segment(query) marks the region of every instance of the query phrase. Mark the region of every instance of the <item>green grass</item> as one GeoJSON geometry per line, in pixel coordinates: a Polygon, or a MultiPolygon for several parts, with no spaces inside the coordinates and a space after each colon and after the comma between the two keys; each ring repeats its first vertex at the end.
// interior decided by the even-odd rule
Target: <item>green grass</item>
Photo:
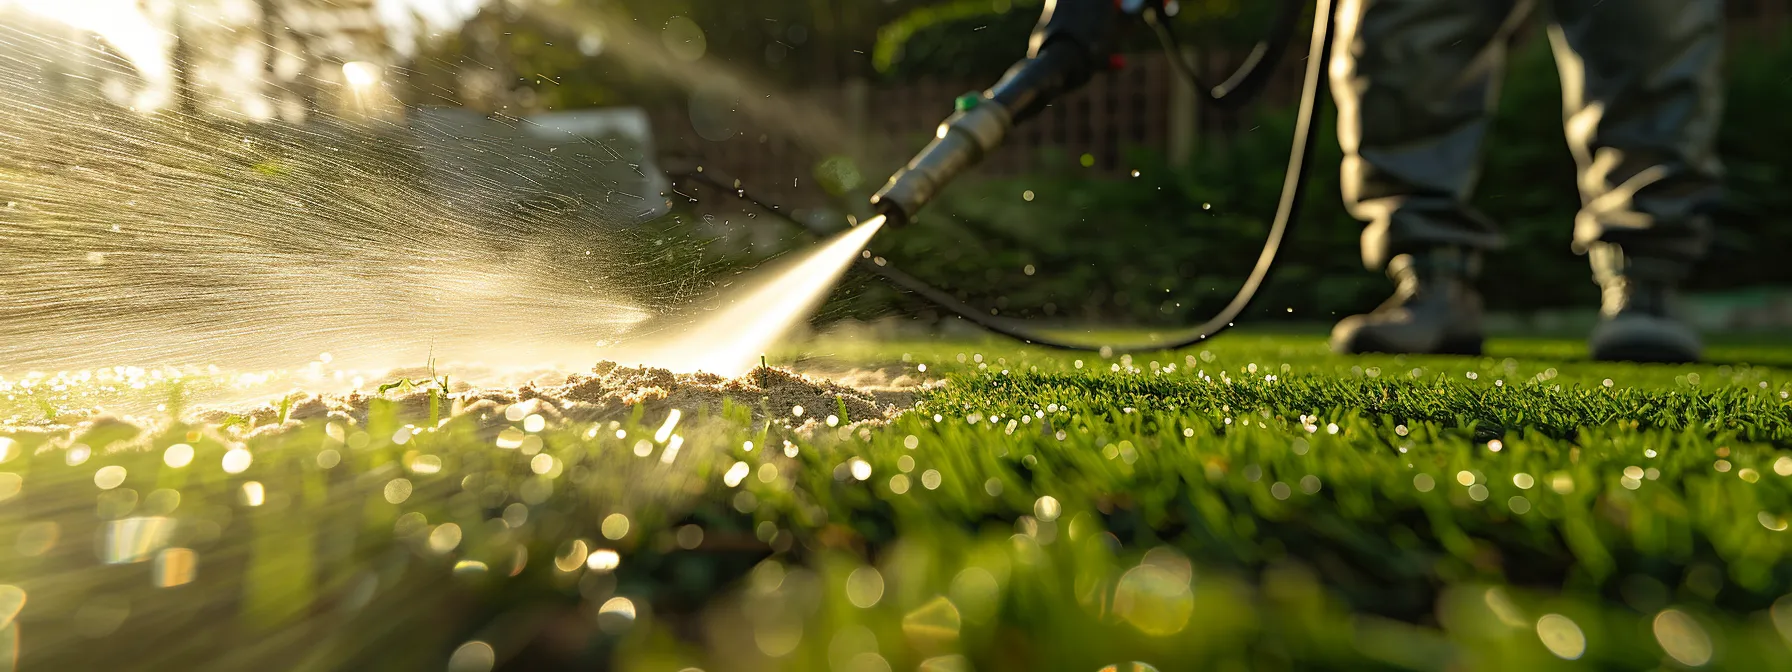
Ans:
{"type": "Polygon", "coordinates": [[[1236,334],[1184,352],[1110,359],[988,342],[824,342],[784,357],[818,369],[879,366],[947,381],[889,426],[787,428],[754,422],[744,407],[680,422],[681,449],[669,463],[659,442],[643,458],[633,448],[665,421],[642,414],[544,429],[520,449],[499,448],[493,437],[517,423],[467,414],[407,438],[401,427],[428,423],[421,405],[376,404],[364,422],[313,422],[270,433],[177,426],[155,436],[50,438],[24,432],[0,469],[20,476],[21,490],[0,503],[0,575],[30,596],[17,621],[26,669],[87,669],[130,662],[168,666],[439,669],[464,641],[487,641],[512,670],[615,662],[615,669],[1095,669],[1137,660],[1165,669],[1494,669],[1707,667],[1769,670],[1792,653],[1792,535],[1792,349],[1759,343],[1713,348],[1711,365],[1665,367],[1587,363],[1569,341],[1495,341],[1486,358],[1335,357],[1313,336],[1236,334]],[[199,563],[191,584],[156,589],[152,577],[178,568],[178,558],[106,565],[95,557],[166,545],[192,549],[199,563]],[[166,544],[108,525],[153,513],[178,521],[166,544]],[[225,473],[226,452],[240,444],[254,456],[246,471],[225,473]],[[171,468],[163,456],[175,442],[194,447],[192,465],[171,468]],[[95,487],[101,466],[126,470],[118,488],[95,487]],[[85,462],[68,464],[73,440],[94,448],[85,462]],[[250,507],[244,482],[260,484],[260,504],[250,507]]]}

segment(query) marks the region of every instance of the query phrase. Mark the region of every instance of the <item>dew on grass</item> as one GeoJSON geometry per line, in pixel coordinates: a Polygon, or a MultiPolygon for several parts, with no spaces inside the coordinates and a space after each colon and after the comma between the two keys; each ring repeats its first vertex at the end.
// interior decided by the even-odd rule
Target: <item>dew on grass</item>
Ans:
{"type": "Polygon", "coordinates": [[[588,562],[589,550],[585,540],[575,539],[562,544],[555,556],[554,563],[557,569],[563,572],[573,572],[588,562]]]}
{"type": "Polygon", "coordinates": [[[1317,493],[1322,488],[1322,481],[1315,475],[1310,474],[1305,476],[1300,480],[1300,484],[1302,492],[1309,495],[1317,493]]]}
{"type": "Polygon", "coordinates": [[[384,500],[395,505],[404,503],[413,494],[413,485],[408,479],[396,478],[387,482],[383,489],[384,500]]]}
{"type": "Polygon", "coordinates": [[[1131,661],[1131,662],[1112,664],[1100,668],[1097,672],[1159,672],[1156,667],[1148,663],[1140,661],[1131,661]]]}
{"type": "Polygon", "coordinates": [[[192,462],[195,452],[193,446],[183,443],[178,443],[172,445],[164,451],[163,458],[164,464],[172,468],[182,468],[187,466],[192,462]]]}
{"type": "Polygon", "coordinates": [[[941,472],[933,469],[929,469],[924,472],[921,479],[923,487],[929,490],[935,490],[941,485],[942,479],[941,472]]]}
{"type": "Polygon", "coordinates": [[[442,468],[442,461],[440,457],[433,455],[421,455],[412,459],[408,465],[408,467],[413,473],[427,475],[439,473],[442,468]]]}
{"type": "Polygon", "coordinates": [[[500,431],[495,440],[496,447],[503,449],[516,449],[522,446],[525,435],[520,429],[513,427],[506,427],[500,431]]]}
{"type": "Polygon", "coordinates": [[[1430,475],[1421,473],[1416,475],[1413,480],[1414,488],[1421,492],[1431,492],[1435,487],[1435,481],[1430,475]]]}
{"type": "Polygon", "coordinates": [[[521,528],[527,521],[529,513],[528,506],[520,502],[513,502],[505,507],[502,513],[501,518],[506,525],[512,529],[521,528]]]}
{"type": "MultiPolygon", "coordinates": [[[[653,436],[653,442],[663,444],[668,441],[679,422],[682,416],[682,410],[674,408],[669,411],[666,419],[653,436]]],[[[800,409],[797,414],[800,415],[800,409]]]]}
{"type": "Polygon", "coordinates": [[[600,629],[606,633],[614,635],[623,633],[632,626],[637,618],[637,612],[636,605],[628,598],[618,596],[608,600],[599,608],[597,621],[600,629]]]}
{"type": "Polygon", "coordinates": [[[1113,606],[1114,613],[1145,634],[1160,637],[1173,635],[1184,630],[1193,612],[1194,600],[1187,579],[1165,568],[1151,564],[1141,564],[1124,573],[1115,587],[1113,606]]]}
{"type": "Polygon", "coordinates": [[[458,560],[453,567],[452,572],[457,575],[470,576],[475,576],[482,575],[489,571],[489,566],[484,562],[473,560],[458,560]]]}
{"type": "Polygon", "coordinates": [[[737,493],[731,500],[731,505],[738,511],[742,513],[751,513],[755,511],[758,505],[757,498],[751,491],[744,490],[737,493]]]}
{"type": "Polygon", "coordinates": [[[601,532],[606,539],[619,540],[625,537],[629,533],[631,525],[628,517],[621,513],[612,513],[604,518],[601,525],[601,532]]]}
{"type": "Polygon", "coordinates": [[[1516,487],[1526,490],[1530,489],[1534,486],[1535,482],[1533,477],[1526,473],[1518,473],[1513,476],[1513,482],[1516,487]]]}
{"type": "Polygon", "coordinates": [[[257,481],[246,481],[241,486],[239,496],[239,501],[245,505],[251,507],[258,507],[265,503],[266,493],[263,484],[257,481]]]}
{"type": "Polygon", "coordinates": [[[959,608],[964,619],[974,623],[984,623],[996,615],[999,605],[1001,585],[995,575],[983,567],[973,566],[959,571],[954,577],[948,588],[948,597],[959,608]]]}
{"type": "Polygon", "coordinates": [[[889,482],[889,487],[892,493],[899,495],[906,494],[910,488],[909,478],[904,474],[897,474],[892,476],[889,482]]]}
{"type": "Polygon", "coordinates": [[[1550,652],[1560,658],[1568,660],[1577,660],[1585,653],[1587,642],[1581,629],[1573,620],[1566,616],[1550,613],[1539,618],[1536,625],[1536,631],[1541,642],[1550,652]]]}
{"type": "Polygon", "coordinates": [[[1291,494],[1291,489],[1287,484],[1280,482],[1276,482],[1271,486],[1270,491],[1273,497],[1279,500],[1286,500],[1291,494]]]}
{"type": "Polygon", "coordinates": [[[750,467],[746,462],[740,461],[736,461],[723,476],[724,484],[729,487],[736,487],[748,476],[751,471],[750,467]]]}
{"type": "MultiPolygon", "coordinates": [[[[678,528],[674,535],[676,542],[680,549],[691,550],[696,549],[701,545],[705,535],[701,526],[693,524],[687,524],[678,528]]],[[[591,557],[596,557],[598,553],[594,553],[591,557]]]]}
{"type": "Polygon", "coordinates": [[[1694,618],[1682,611],[1675,609],[1668,609],[1659,613],[1653,621],[1652,629],[1657,641],[1665,652],[1677,662],[1690,667],[1698,667],[1710,662],[1713,656],[1713,643],[1705,630],[1694,618]]]}
{"type": "Polygon", "coordinates": [[[859,567],[849,574],[844,585],[846,595],[850,603],[861,609],[868,609],[877,604],[883,597],[885,585],[883,577],[876,569],[869,567],[859,567]]]}
{"type": "Polygon", "coordinates": [[[1771,513],[1767,511],[1760,511],[1757,516],[1758,522],[1766,529],[1777,532],[1787,530],[1787,522],[1784,518],[1771,513]]]}
{"type": "Polygon", "coordinates": [[[1476,477],[1472,472],[1465,470],[1457,472],[1456,479],[1459,484],[1463,486],[1473,486],[1476,482],[1476,477]]]}
{"type": "Polygon", "coordinates": [[[485,642],[476,640],[466,642],[457,647],[451,655],[447,667],[447,672],[490,672],[495,665],[496,659],[494,648],[485,642]]]}
{"type": "Polygon", "coordinates": [[[443,554],[453,550],[459,546],[462,540],[462,531],[458,524],[450,522],[438,526],[433,529],[428,537],[427,544],[430,550],[439,554],[443,554]]]}
{"type": "Polygon", "coordinates": [[[1530,511],[1531,505],[1528,499],[1522,496],[1514,496],[1509,498],[1507,503],[1510,510],[1516,514],[1524,514],[1530,511]]]}
{"type": "Polygon", "coordinates": [[[128,472],[123,466],[110,465],[101,468],[94,473],[93,481],[96,487],[102,490],[111,490],[123,484],[128,472]]]}
{"type": "Polygon", "coordinates": [[[1576,489],[1575,482],[1572,476],[1566,473],[1558,472],[1550,476],[1550,487],[1556,494],[1565,495],[1573,493],[1576,489]]]}

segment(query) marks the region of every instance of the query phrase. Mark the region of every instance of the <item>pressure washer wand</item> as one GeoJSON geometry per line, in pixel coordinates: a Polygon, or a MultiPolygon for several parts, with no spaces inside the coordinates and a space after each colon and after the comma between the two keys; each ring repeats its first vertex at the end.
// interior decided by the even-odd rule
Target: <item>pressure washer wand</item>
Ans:
{"type": "MultiPolygon", "coordinates": [[[[1050,0],[1032,37],[1029,58],[1016,63],[997,84],[984,92],[966,94],[955,101],[955,113],[939,126],[934,140],[901,170],[870,201],[892,226],[906,223],[953,179],[982,161],[990,153],[996,150],[1015,126],[1038,114],[1054,99],[1087,83],[1095,73],[1113,67],[1107,56],[1125,17],[1121,4],[1107,0],[1050,0]]],[[[1147,4],[1135,1],[1128,3],[1142,9],[1147,4]]]]}

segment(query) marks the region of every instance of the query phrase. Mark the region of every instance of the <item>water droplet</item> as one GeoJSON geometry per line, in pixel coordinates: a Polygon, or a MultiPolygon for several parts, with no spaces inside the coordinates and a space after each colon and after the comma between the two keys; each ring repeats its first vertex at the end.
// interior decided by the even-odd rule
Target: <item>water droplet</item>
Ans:
{"type": "Polygon", "coordinates": [[[603,519],[601,526],[601,531],[604,537],[611,540],[619,540],[625,537],[630,529],[630,521],[626,515],[619,513],[613,513],[603,519]]]}
{"type": "Polygon", "coordinates": [[[468,641],[457,647],[451,655],[447,667],[447,672],[490,672],[495,665],[495,651],[490,645],[482,641],[468,641]]]}
{"type": "Polygon", "coordinates": [[[226,452],[221,461],[222,469],[229,474],[236,474],[244,472],[252,463],[253,459],[252,454],[244,448],[236,447],[226,452]]]}
{"type": "Polygon", "coordinates": [[[247,481],[242,484],[240,494],[240,500],[244,505],[252,507],[261,506],[265,501],[265,488],[259,481],[247,481]]]}
{"type": "Polygon", "coordinates": [[[1579,659],[1586,651],[1586,639],[1581,629],[1573,620],[1565,616],[1551,613],[1538,618],[1536,629],[1540,640],[1550,652],[1560,658],[1571,660],[1579,659]]]}
{"type": "Polygon", "coordinates": [[[625,631],[632,626],[637,616],[636,605],[626,597],[613,597],[607,601],[600,607],[598,617],[598,626],[605,632],[611,634],[618,634],[625,631]]]}
{"type": "Polygon", "coordinates": [[[852,572],[847,578],[845,586],[846,595],[850,603],[857,607],[864,609],[874,606],[881,600],[884,592],[884,579],[876,569],[869,567],[860,567],[852,572]]]}
{"type": "Polygon", "coordinates": [[[617,551],[609,549],[599,549],[590,553],[587,557],[585,563],[588,569],[599,572],[607,572],[615,570],[620,564],[620,556],[617,551]]]}
{"type": "Polygon", "coordinates": [[[396,478],[387,482],[383,490],[384,499],[395,506],[404,502],[413,494],[413,485],[408,479],[396,478]]]}
{"type": "Polygon", "coordinates": [[[193,447],[184,443],[178,443],[169,447],[164,451],[163,460],[166,465],[172,468],[182,468],[187,466],[192,462],[195,452],[193,447]]]}

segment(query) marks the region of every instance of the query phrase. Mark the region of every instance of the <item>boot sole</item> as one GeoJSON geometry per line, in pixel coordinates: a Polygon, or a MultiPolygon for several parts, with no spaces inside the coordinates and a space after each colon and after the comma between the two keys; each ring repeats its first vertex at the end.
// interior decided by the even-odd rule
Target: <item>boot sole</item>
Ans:
{"type": "Polygon", "coordinates": [[[1433,349],[1422,350],[1394,347],[1371,338],[1362,338],[1358,337],[1354,343],[1340,343],[1334,339],[1333,350],[1341,354],[1414,354],[1464,356],[1481,356],[1484,350],[1484,338],[1479,336],[1457,336],[1446,338],[1433,349]]]}
{"type": "Polygon", "coordinates": [[[1692,363],[1699,360],[1702,349],[1696,335],[1683,326],[1670,320],[1630,316],[1603,323],[1589,336],[1589,354],[1595,361],[1619,361],[1645,363],[1674,364],[1692,363]]]}
{"type": "Polygon", "coordinates": [[[1600,347],[1590,353],[1592,359],[1596,361],[1665,364],[1690,364],[1699,361],[1699,355],[1682,352],[1668,352],[1657,344],[1620,344],[1600,347]]]}

